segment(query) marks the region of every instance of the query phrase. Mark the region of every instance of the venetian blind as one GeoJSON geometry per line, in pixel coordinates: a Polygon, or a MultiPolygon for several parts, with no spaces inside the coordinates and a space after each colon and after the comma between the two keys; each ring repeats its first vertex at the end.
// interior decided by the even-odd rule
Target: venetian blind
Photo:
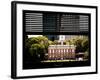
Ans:
{"type": "Polygon", "coordinates": [[[25,15],[24,19],[25,21],[25,28],[26,32],[88,32],[89,24],[89,16],[87,15],[73,14],[69,14],[65,13],[67,14],[63,13],[65,14],[61,13],[62,14],[58,13],[32,13],[34,12],[30,13],[26,12],[25,15]]]}

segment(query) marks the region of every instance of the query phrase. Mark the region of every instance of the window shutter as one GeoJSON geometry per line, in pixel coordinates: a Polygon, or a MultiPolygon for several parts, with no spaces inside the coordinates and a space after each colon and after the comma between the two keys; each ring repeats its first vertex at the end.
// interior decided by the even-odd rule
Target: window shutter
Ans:
{"type": "Polygon", "coordinates": [[[81,32],[85,33],[84,32],[88,33],[89,23],[89,17],[88,15],[74,14],[70,13],[72,14],[68,13],[43,13],[45,12],[39,13],[29,12],[25,12],[24,21],[25,19],[24,23],[25,21],[25,27],[24,25],[26,32],[68,32],[72,33],[79,32],[79,33],[81,32]]]}

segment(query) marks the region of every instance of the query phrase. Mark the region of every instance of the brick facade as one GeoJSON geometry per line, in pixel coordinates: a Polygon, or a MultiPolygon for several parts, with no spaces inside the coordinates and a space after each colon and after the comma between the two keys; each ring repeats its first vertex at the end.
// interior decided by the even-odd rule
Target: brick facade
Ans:
{"type": "Polygon", "coordinates": [[[48,59],[51,60],[58,60],[71,59],[75,59],[75,46],[73,45],[50,45],[48,48],[48,59]]]}

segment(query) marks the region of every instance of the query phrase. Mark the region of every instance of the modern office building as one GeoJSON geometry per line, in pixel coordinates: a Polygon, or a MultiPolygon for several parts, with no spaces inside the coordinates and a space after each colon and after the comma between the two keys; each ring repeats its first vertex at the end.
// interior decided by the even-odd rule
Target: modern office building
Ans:
{"type": "Polygon", "coordinates": [[[89,20],[89,16],[87,15],[78,14],[66,13],[55,13],[51,12],[50,14],[50,12],[46,12],[45,14],[45,12],[41,13],[42,12],[38,13],[34,12],[35,13],[31,12],[29,12],[24,13],[25,17],[24,16],[25,26],[26,32],[71,32],[69,33],[74,32],[88,32],[89,20]]]}

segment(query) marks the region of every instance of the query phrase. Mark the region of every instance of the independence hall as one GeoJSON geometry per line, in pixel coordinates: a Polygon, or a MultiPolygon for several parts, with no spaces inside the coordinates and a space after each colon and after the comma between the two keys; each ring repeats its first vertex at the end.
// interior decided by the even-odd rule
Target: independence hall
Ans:
{"type": "MultiPolygon", "coordinates": [[[[58,45],[49,45],[48,50],[48,60],[60,60],[71,59],[75,59],[75,49],[76,49],[75,45],[64,45],[64,40],[68,39],[68,35],[67,37],[67,39],[65,35],[59,35],[58,38],[59,36],[58,42],[62,43],[58,45]]],[[[71,38],[71,37],[70,36],[70,38],[71,38]]]]}
{"type": "Polygon", "coordinates": [[[75,46],[73,45],[50,45],[48,49],[48,59],[51,60],[60,60],[71,59],[75,59],[75,46]]]}

